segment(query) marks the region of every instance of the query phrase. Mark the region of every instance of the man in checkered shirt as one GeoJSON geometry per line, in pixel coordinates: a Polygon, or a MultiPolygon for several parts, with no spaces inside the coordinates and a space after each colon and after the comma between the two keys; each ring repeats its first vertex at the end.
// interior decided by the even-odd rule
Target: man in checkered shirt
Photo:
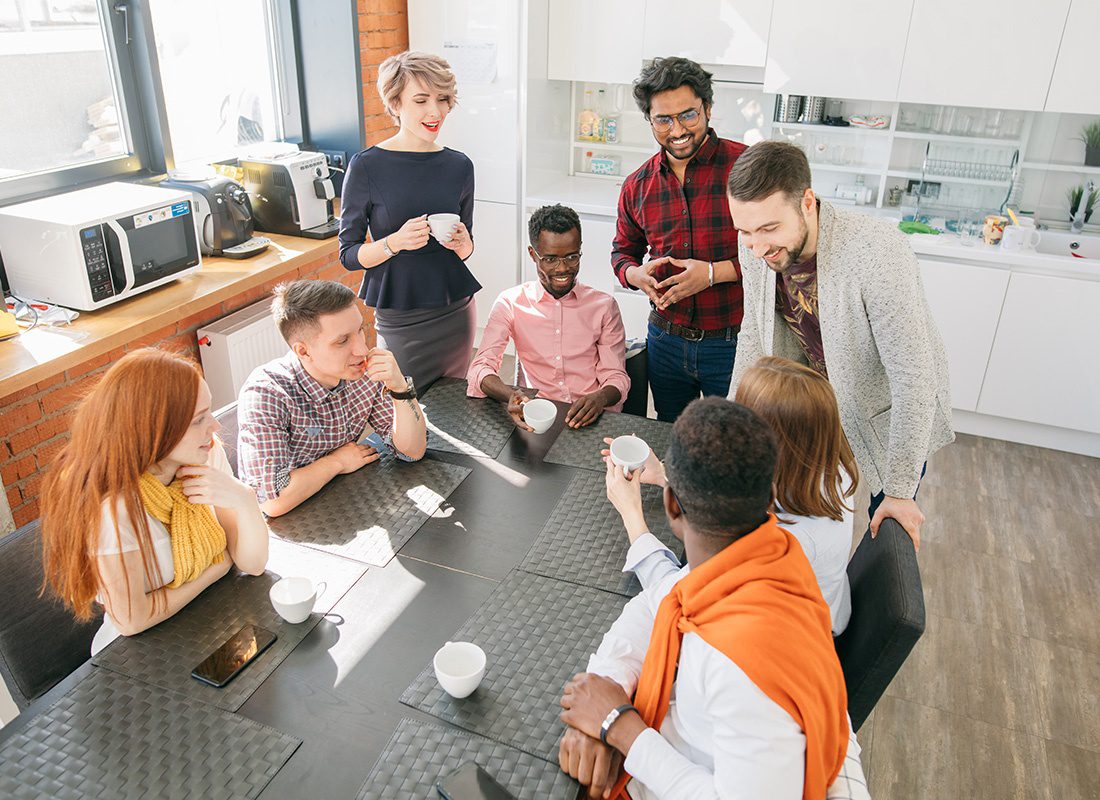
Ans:
{"type": "Polygon", "coordinates": [[[748,148],[743,144],[719,138],[708,123],[714,97],[710,74],[688,58],[656,58],[634,83],[634,99],[650,124],[660,151],[626,179],[621,190],[611,264],[623,287],[642,290],[652,302],[647,341],[647,369],[658,419],[674,421],[690,402],[700,396],[725,396],[728,392],[743,311],[737,232],[730,219],[724,185],[734,161],[748,148]]]}
{"type": "Polygon", "coordinates": [[[238,404],[238,468],[240,479],[254,488],[263,511],[270,516],[283,515],[313,495],[337,475],[353,472],[377,460],[385,449],[406,460],[421,459],[426,449],[426,425],[410,379],[402,373],[392,353],[384,349],[367,347],[362,314],[357,297],[350,289],[334,281],[300,280],[277,286],[272,307],[273,318],[291,349],[286,355],[254,370],[243,387],[238,404]]]}

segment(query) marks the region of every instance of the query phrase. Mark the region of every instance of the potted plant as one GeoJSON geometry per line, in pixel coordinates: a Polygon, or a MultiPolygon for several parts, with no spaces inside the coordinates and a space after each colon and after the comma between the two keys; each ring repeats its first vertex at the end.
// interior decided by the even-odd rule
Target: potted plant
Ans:
{"type": "Polygon", "coordinates": [[[1083,128],[1078,138],[1084,142],[1086,150],[1085,161],[1085,166],[1100,166],[1100,121],[1096,121],[1083,128]]]}
{"type": "MultiPolygon", "coordinates": [[[[1066,193],[1069,200],[1069,216],[1072,221],[1082,200],[1085,188],[1082,184],[1071,189],[1066,193]]],[[[1089,222],[1097,202],[1100,197],[1100,189],[1094,189],[1090,192],[1086,201],[1084,222],[1089,222]]]]}

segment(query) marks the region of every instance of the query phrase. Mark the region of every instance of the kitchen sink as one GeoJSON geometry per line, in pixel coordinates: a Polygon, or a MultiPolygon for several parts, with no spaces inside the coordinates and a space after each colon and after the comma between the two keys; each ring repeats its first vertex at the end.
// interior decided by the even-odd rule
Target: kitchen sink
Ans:
{"type": "Polygon", "coordinates": [[[1088,259],[1100,259],[1100,236],[1061,231],[1041,230],[1041,240],[1036,248],[1039,253],[1053,255],[1072,256],[1088,259]]]}

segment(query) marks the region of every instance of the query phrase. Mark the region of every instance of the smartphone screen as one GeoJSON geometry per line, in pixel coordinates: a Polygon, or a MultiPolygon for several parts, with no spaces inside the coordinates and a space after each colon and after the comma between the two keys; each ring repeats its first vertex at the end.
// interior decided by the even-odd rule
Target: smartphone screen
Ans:
{"type": "Polygon", "coordinates": [[[463,764],[439,780],[436,791],[446,800],[516,800],[513,795],[477,763],[470,761],[463,764]]]}
{"type": "Polygon", "coordinates": [[[246,625],[195,668],[192,672],[192,677],[219,688],[224,686],[248,664],[257,657],[277,639],[276,635],[268,630],[250,625],[246,625]]]}

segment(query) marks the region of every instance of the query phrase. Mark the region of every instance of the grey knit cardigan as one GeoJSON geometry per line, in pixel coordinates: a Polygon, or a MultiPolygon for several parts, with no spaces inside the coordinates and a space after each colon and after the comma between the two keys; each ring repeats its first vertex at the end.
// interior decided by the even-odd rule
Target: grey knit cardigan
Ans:
{"type": "MultiPolygon", "coordinates": [[[[919,483],[922,467],[930,455],[953,440],[948,372],[945,350],[925,297],[917,260],[907,240],[892,223],[864,214],[839,210],[826,202],[820,202],[817,255],[819,316],[829,379],[837,395],[842,425],[856,458],[864,482],[874,494],[884,490],[888,496],[913,497],[919,483]]],[[[777,355],[807,364],[801,345],[775,307],[776,273],[742,245],[739,251],[744,291],[744,319],[738,341],[729,397],[733,396],[743,373],[763,355],[777,355]]]]}

